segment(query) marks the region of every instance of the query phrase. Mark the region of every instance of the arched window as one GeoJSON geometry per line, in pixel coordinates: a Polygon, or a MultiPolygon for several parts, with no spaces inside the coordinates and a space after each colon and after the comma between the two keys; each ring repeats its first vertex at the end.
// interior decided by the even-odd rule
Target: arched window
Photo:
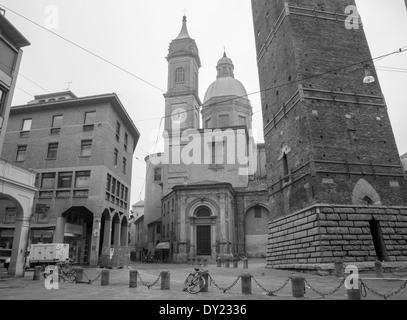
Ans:
{"type": "Polygon", "coordinates": [[[210,217],[211,215],[211,211],[206,207],[202,207],[197,210],[196,215],[198,217],[210,217]]]}
{"type": "Polygon", "coordinates": [[[185,81],[185,73],[184,69],[180,67],[181,68],[177,68],[175,74],[175,83],[177,84],[186,82],[185,81]]]}

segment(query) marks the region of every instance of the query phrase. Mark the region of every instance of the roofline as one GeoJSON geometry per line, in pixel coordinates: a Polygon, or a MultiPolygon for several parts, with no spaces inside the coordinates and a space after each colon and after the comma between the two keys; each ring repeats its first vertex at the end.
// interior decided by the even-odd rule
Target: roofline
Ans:
{"type": "Polygon", "coordinates": [[[22,34],[19,30],[14,27],[14,26],[4,15],[0,14],[0,26],[4,31],[4,32],[17,47],[20,48],[25,47],[31,45],[31,44],[22,34]]]}
{"type": "Polygon", "coordinates": [[[33,97],[37,100],[43,98],[57,96],[61,95],[68,94],[72,96],[76,99],[79,99],[72,91],[68,90],[64,91],[52,93],[49,93],[40,95],[36,95],[33,97]]]}
{"type": "Polygon", "coordinates": [[[28,104],[24,105],[12,106],[10,109],[10,114],[17,113],[22,113],[33,110],[39,109],[41,110],[54,109],[58,106],[62,106],[66,107],[72,105],[82,105],[86,103],[100,103],[105,101],[112,103],[113,107],[116,107],[116,109],[123,118],[127,120],[127,125],[132,129],[132,133],[135,138],[136,136],[135,145],[136,145],[140,137],[140,133],[115,92],[110,94],[105,94],[89,96],[75,99],[68,99],[49,102],[28,104]]]}

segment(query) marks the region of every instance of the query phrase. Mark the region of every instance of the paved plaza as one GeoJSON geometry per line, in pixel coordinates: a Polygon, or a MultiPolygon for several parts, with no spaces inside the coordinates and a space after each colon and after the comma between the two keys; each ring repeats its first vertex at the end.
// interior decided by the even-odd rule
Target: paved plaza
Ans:
{"type": "MultiPolygon", "coordinates": [[[[33,281],[33,270],[27,270],[24,278],[11,278],[5,277],[5,269],[0,269],[0,300],[185,300],[293,300],[320,300],[322,296],[315,291],[324,294],[333,293],[324,298],[330,300],[348,300],[347,290],[344,285],[340,286],[342,279],[331,275],[318,275],[314,273],[301,273],[283,270],[267,269],[265,260],[249,260],[248,269],[243,269],[242,264],[235,268],[218,267],[212,264],[205,267],[215,283],[211,284],[206,293],[191,294],[182,291],[184,280],[193,269],[193,265],[179,264],[152,264],[132,263],[129,267],[117,270],[109,269],[109,285],[101,286],[101,268],[84,268],[85,275],[84,280],[96,280],[90,284],[80,284],[64,282],[60,283],[58,290],[49,290],[45,288],[44,280],[33,281]],[[294,298],[290,278],[298,275],[304,277],[306,281],[306,292],[304,298],[294,298]],[[250,274],[252,278],[252,294],[242,294],[242,284],[239,276],[243,274],[250,274]],[[161,280],[157,278],[164,271],[170,271],[170,290],[161,290],[161,280]],[[136,288],[129,288],[129,280],[130,270],[137,270],[139,274],[136,288]],[[282,287],[286,283],[285,287],[273,295],[268,295],[269,291],[274,291],[282,287]],[[149,289],[145,285],[153,284],[157,279],[157,283],[149,289]],[[225,293],[222,289],[228,289],[225,293]]],[[[375,294],[371,291],[386,295],[396,292],[398,293],[388,298],[390,300],[407,300],[407,289],[402,285],[407,283],[407,272],[399,271],[400,272],[384,273],[384,279],[377,279],[374,272],[362,272],[360,277],[367,286],[366,295],[362,300],[385,300],[380,296],[375,294]]]]}

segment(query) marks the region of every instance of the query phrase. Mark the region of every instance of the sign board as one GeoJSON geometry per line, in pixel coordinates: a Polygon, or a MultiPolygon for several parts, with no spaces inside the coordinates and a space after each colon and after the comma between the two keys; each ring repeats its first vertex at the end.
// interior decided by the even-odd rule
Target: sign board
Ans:
{"type": "Polygon", "coordinates": [[[66,223],[64,233],[68,233],[76,235],[83,235],[83,226],[81,225],[77,225],[66,223]]]}

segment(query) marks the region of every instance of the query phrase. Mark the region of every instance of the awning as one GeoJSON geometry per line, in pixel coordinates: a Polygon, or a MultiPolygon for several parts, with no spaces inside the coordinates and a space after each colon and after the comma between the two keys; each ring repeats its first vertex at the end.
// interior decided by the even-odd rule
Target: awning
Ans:
{"type": "Polygon", "coordinates": [[[169,250],[170,246],[170,243],[168,242],[163,242],[159,243],[156,247],[156,250],[167,250],[165,249],[169,250]]]}

